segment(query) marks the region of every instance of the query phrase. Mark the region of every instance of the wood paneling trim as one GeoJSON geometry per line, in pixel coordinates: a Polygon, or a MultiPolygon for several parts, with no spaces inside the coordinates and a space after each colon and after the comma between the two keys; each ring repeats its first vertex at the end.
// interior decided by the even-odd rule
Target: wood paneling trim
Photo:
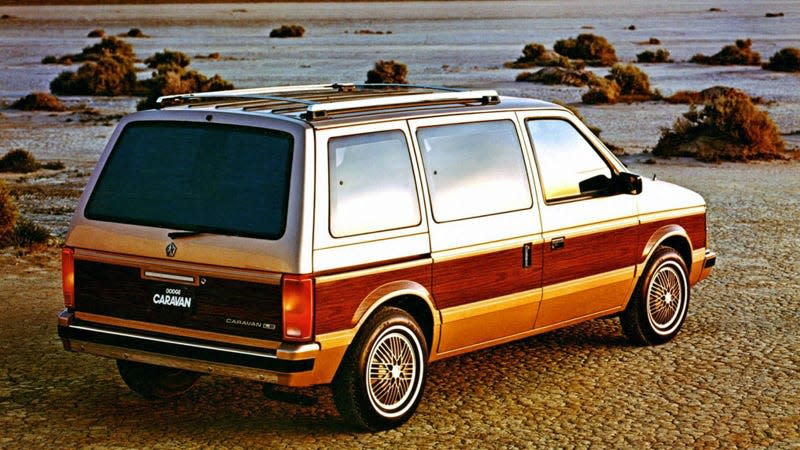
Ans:
{"type": "Polygon", "coordinates": [[[374,291],[389,283],[400,281],[409,281],[417,283],[429,292],[431,287],[431,267],[429,263],[421,263],[406,267],[396,268],[396,270],[371,272],[361,276],[341,278],[328,282],[315,284],[315,334],[322,334],[354,327],[353,321],[357,311],[362,302],[374,291]]]}
{"type": "Polygon", "coordinates": [[[637,226],[630,226],[587,235],[572,236],[568,231],[565,235],[564,247],[554,250],[546,243],[546,248],[544,252],[544,262],[543,285],[545,286],[582,278],[623,268],[632,265],[635,260],[638,243],[638,233],[637,226]]]}
{"type": "MultiPolygon", "coordinates": [[[[706,215],[704,209],[702,212],[684,216],[677,216],[669,218],[660,218],[659,220],[643,222],[639,231],[640,241],[639,247],[640,255],[646,246],[648,241],[655,232],[663,227],[671,225],[677,225],[684,229],[690,241],[693,250],[705,247],[706,237],[706,215]]],[[[645,259],[648,256],[644,255],[645,259]]]]}
{"type": "Polygon", "coordinates": [[[473,256],[437,262],[434,257],[433,274],[433,295],[437,308],[443,309],[508,295],[541,287],[542,252],[543,244],[531,244],[531,266],[523,268],[523,243],[519,247],[473,256]]]}

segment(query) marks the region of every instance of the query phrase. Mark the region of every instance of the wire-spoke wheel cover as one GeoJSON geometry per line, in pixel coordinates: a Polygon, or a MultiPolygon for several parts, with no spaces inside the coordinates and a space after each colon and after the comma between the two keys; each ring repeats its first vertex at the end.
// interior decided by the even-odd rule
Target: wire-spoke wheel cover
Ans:
{"type": "Polygon", "coordinates": [[[651,279],[647,290],[646,305],[647,318],[655,332],[660,335],[667,335],[673,332],[681,323],[686,309],[688,288],[685,274],[681,267],[673,261],[667,261],[658,267],[651,279]]]}
{"type": "Polygon", "coordinates": [[[365,378],[368,397],[370,402],[378,413],[386,417],[396,417],[405,413],[414,402],[419,393],[423,377],[421,360],[422,356],[421,344],[411,330],[399,325],[395,325],[383,331],[375,342],[368,355],[365,378]]]}

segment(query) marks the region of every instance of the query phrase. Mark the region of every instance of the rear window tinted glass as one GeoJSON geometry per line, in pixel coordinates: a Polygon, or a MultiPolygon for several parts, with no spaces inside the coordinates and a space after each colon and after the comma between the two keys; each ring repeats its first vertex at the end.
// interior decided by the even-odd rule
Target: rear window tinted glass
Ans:
{"type": "Polygon", "coordinates": [[[86,216],[91,219],[183,230],[207,231],[213,233],[275,239],[282,236],[285,228],[293,139],[289,133],[248,127],[180,122],[135,122],[124,129],[103,169],[86,208],[86,216]]]}
{"type": "Polygon", "coordinates": [[[405,134],[400,131],[390,131],[331,139],[329,146],[330,231],[334,238],[419,225],[421,216],[411,162],[405,134]]]}
{"type": "Polygon", "coordinates": [[[438,126],[418,129],[417,133],[430,192],[434,219],[438,222],[443,222],[526,209],[533,206],[526,168],[515,125],[510,120],[438,126]]]}

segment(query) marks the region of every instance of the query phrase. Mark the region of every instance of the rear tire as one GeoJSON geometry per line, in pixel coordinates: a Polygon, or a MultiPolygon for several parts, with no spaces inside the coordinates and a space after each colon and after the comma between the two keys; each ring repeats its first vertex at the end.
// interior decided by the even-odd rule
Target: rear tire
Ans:
{"type": "Polygon", "coordinates": [[[427,373],[427,345],[422,331],[413,317],[400,308],[388,307],[380,310],[365,323],[346,353],[332,384],[334,401],[338,410],[348,424],[370,431],[386,430],[400,426],[413,415],[422,397],[427,373]]]}
{"type": "Polygon", "coordinates": [[[122,379],[130,389],[145,398],[154,400],[174,398],[181,395],[191,388],[201,374],[183,370],[123,360],[117,360],[117,366],[122,379]]]}
{"type": "Polygon", "coordinates": [[[620,319],[624,334],[633,342],[640,345],[658,345],[669,341],[676,336],[684,322],[687,313],[690,296],[687,266],[677,251],[670,247],[662,246],[657,249],[639,281],[626,309],[621,315],[620,319]]]}

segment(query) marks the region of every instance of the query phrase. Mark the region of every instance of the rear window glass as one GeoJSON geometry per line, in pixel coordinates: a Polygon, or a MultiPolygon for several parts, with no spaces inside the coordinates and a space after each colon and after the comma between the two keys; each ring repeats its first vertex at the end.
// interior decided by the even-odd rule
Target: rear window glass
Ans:
{"type": "Polygon", "coordinates": [[[86,216],[91,219],[166,228],[273,239],[281,238],[285,228],[293,139],[289,133],[257,128],[212,124],[161,121],[131,123],[123,131],[108,159],[87,205],[86,216]]]}

